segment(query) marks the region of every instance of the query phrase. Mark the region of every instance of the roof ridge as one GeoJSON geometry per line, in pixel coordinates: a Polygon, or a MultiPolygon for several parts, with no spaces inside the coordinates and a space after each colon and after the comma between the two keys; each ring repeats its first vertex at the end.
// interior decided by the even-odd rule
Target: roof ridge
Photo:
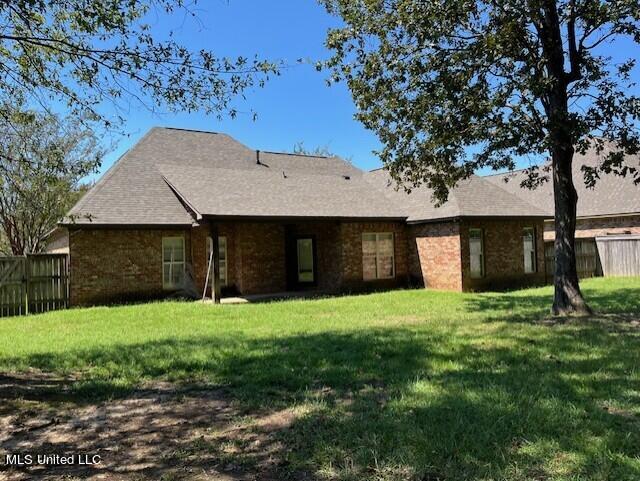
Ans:
{"type": "Polygon", "coordinates": [[[505,176],[503,175],[513,174],[527,170],[527,168],[518,168],[520,169],[516,169],[505,172],[499,173],[494,173],[483,175],[477,177],[483,178],[488,177],[505,176]]]}
{"type": "Polygon", "coordinates": [[[229,135],[221,132],[205,130],[200,129],[184,128],[180,127],[162,126],[155,126],[149,130],[158,129],[173,130],[189,132],[193,132],[210,134],[215,135],[226,135],[230,137],[229,135]]]}
{"type": "MultiPolygon", "coordinates": [[[[239,172],[249,172],[254,173],[258,172],[271,174],[275,176],[282,176],[282,170],[278,168],[269,170],[253,168],[259,164],[254,164],[249,167],[236,167],[200,165],[194,165],[189,167],[190,170],[214,170],[239,172]]],[[[309,177],[338,178],[343,179],[348,176],[350,180],[355,180],[364,179],[362,175],[355,175],[352,173],[336,173],[314,172],[303,170],[285,170],[284,171],[287,177],[309,177]]],[[[161,172],[163,167],[176,168],[180,166],[174,163],[161,162],[153,165],[161,172]]]]}
{"type": "MultiPolygon", "coordinates": [[[[452,202],[455,206],[456,211],[459,216],[461,216],[463,211],[463,207],[457,196],[453,190],[454,189],[449,189],[448,195],[447,198],[447,202],[452,202]]],[[[430,202],[433,197],[433,195],[431,195],[431,197],[430,202]]],[[[444,206],[444,204],[442,204],[440,207],[444,206]]],[[[432,203],[434,206],[435,208],[435,204],[432,203]]]]}
{"type": "Polygon", "coordinates": [[[317,155],[297,153],[287,152],[274,151],[264,150],[260,150],[260,152],[270,154],[282,155],[297,156],[303,157],[322,158],[326,159],[337,158],[341,159],[341,157],[337,156],[329,156],[317,155]]]}
{"type": "MultiPolygon", "coordinates": [[[[484,183],[492,187],[496,188],[517,200],[538,211],[542,212],[545,210],[540,207],[528,201],[516,194],[509,191],[501,186],[485,180],[483,176],[475,176],[484,183]]],[[[525,170],[524,168],[520,170],[525,170]]]]}

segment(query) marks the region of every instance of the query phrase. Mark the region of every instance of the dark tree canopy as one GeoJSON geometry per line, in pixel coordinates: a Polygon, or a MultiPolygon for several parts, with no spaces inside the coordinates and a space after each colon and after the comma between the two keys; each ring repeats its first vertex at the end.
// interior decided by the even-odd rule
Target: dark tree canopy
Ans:
{"type": "Polygon", "coordinates": [[[381,158],[393,177],[408,188],[423,183],[433,189],[435,201],[443,202],[454,185],[482,167],[513,169],[519,155],[551,156],[551,169],[530,168],[522,186],[531,188],[553,178],[555,210],[555,294],[552,312],[590,314],[579,287],[575,256],[575,228],[578,197],[573,182],[572,166],[574,153],[593,147],[601,151],[606,143],[610,149],[599,167],[583,167],[584,181],[593,187],[602,172],[630,176],[640,184],[640,166],[627,163],[625,155],[640,152],[640,99],[632,93],[635,57],[616,64],[602,50],[603,45],[624,36],[640,44],[640,3],[636,0],[452,0],[440,1],[404,0],[323,0],[328,10],[342,17],[345,26],[329,31],[327,43],[335,54],[326,64],[333,72],[332,81],[346,80],[358,109],[357,117],[381,139],[383,146],[381,158]]]}
{"type": "MultiPolygon", "coordinates": [[[[502,0],[493,2],[462,0],[427,2],[419,0],[387,0],[369,1],[325,0],[326,7],[344,20],[345,26],[329,32],[327,44],[336,53],[327,65],[333,70],[333,81],[346,80],[358,108],[357,118],[378,135],[383,144],[382,159],[395,177],[410,186],[424,182],[433,189],[438,200],[445,200],[448,190],[459,180],[484,167],[513,169],[518,156],[549,154],[555,143],[553,122],[560,122],[577,149],[583,150],[593,145],[601,149],[608,140],[617,146],[597,171],[585,170],[586,182],[593,184],[602,171],[630,175],[640,183],[638,165],[624,165],[621,153],[635,154],[640,150],[638,123],[640,104],[638,97],[629,93],[634,84],[631,74],[636,61],[630,57],[626,62],[613,64],[600,48],[618,36],[625,35],[640,43],[640,3],[635,0],[596,1],[588,0],[502,0]],[[566,118],[553,118],[555,83],[567,85],[569,112],[566,118]]],[[[529,187],[548,179],[549,174],[531,168],[529,187]]]]}
{"type": "Polygon", "coordinates": [[[120,107],[123,99],[132,100],[151,110],[161,107],[170,110],[192,111],[199,110],[219,115],[225,113],[236,115],[231,100],[251,86],[262,84],[270,73],[277,73],[278,65],[255,58],[224,58],[209,50],[193,51],[175,40],[172,33],[165,39],[157,39],[147,17],[154,13],[172,15],[179,27],[185,16],[193,16],[194,1],[167,0],[13,0],[0,3],[0,94],[6,100],[18,97],[26,99],[33,108],[50,107],[53,102],[62,102],[68,113],[101,120],[110,125],[115,119],[104,116],[101,106],[106,100],[120,107]]]}

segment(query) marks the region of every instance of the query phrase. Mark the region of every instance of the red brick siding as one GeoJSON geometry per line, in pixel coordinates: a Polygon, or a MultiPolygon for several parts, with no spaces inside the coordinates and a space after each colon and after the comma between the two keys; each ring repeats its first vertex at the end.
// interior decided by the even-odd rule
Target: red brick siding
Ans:
{"type": "Polygon", "coordinates": [[[430,288],[438,289],[462,291],[461,253],[459,225],[457,222],[444,222],[415,225],[410,225],[408,229],[409,245],[410,272],[412,277],[420,285],[430,288]]]}
{"type": "Polygon", "coordinates": [[[209,224],[203,224],[198,226],[193,227],[191,233],[192,238],[191,247],[191,253],[194,276],[197,291],[201,294],[204,287],[208,259],[206,257],[206,246],[207,238],[209,235],[209,224]]]}
{"type": "MultiPolygon", "coordinates": [[[[197,226],[192,229],[192,256],[197,289],[200,294],[202,294],[205,282],[208,262],[207,253],[207,240],[210,235],[211,227],[207,222],[197,226]]],[[[218,223],[216,226],[218,230],[218,235],[222,237],[226,237],[227,245],[227,286],[225,290],[237,290],[236,257],[236,228],[234,223],[218,223]]]]}
{"type": "MultiPolygon", "coordinates": [[[[632,215],[628,216],[616,216],[599,218],[583,219],[578,219],[576,227],[576,238],[593,238],[597,236],[601,236],[615,234],[623,234],[627,233],[636,234],[640,234],[640,215],[632,215]]],[[[545,222],[545,230],[544,235],[545,241],[551,241],[555,240],[554,224],[551,220],[551,222],[545,222]]]]}
{"type": "MultiPolygon", "coordinates": [[[[402,223],[384,222],[310,222],[285,226],[281,223],[260,222],[246,223],[220,222],[217,226],[219,235],[227,237],[228,282],[243,294],[253,294],[279,292],[287,289],[286,258],[286,234],[312,235],[316,238],[318,290],[362,290],[405,285],[410,274],[432,288],[458,290],[530,283],[544,278],[544,263],[541,221],[484,221],[459,223],[454,222],[406,226],[402,223]],[[395,239],[395,279],[364,282],[362,268],[362,234],[366,232],[393,232],[395,239]],[[486,278],[472,281],[469,275],[468,228],[477,226],[485,230],[486,278]],[[522,257],[522,229],[526,226],[536,226],[538,234],[538,274],[525,276],[522,257]]],[[[192,270],[197,295],[201,295],[206,273],[206,239],[210,231],[207,224],[189,229],[73,229],[70,234],[71,302],[75,306],[159,297],[167,294],[162,287],[162,237],[184,235],[188,268],[192,270]]]]}
{"type": "Polygon", "coordinates": [[[190,263],[190,231],[185,229],[82,229],[70,229],[69,241],[70,245],[70,305],[89,305],[160,297],[166,294],[162,286],[162,238],[170,236],[183,236],[185,240],[186,260],[190,263]]]}
{"type": "Polygon", "coordinates": [[[460,230],[460,237],[462,257],[462,277],[464,290],[478,290],[490,288],[504,288],[545,283],[545,271],[543,231],[543,221],[534,219],[519,219],[517,220],[466,220],[461,223],[460,230]],[[472,279],[470,273],[469,246],[469,231],[473,228],[483,229],[485,266],[485,276],[480,279],[472,279]],[[523,243],[523,231],[524,227],[534,227],[536,231],[537,273],[525,274],[523,256],[524,252],[523,243]]]}
{"type": "MultiPolygon", "coordinates": [[[[262,223],[218,223],[220,235],[227,235],[230,276],[240,293],[245,295],[278,292],[292,288],[287,282],[286,236],[308,235],[314,237],[316,244],[316,289],[328,291],[356,290],[405,284],[407,275],[406,238],[405,226],[400,223],[361,223],[309,222],[290,224],[266,222],[262,223]],[[362,273],[362,232],[393,232],[395,236],[395,263],[396,277],[392,280],[363,282],[362,273]]],[[[194,256],[204,256],[204,252],[198,253],[194,252],[194,256]]],[[[206,268],[202,267],[198,272],[206,273],[206,268]]]]}
{"type": "Polygon", "coordinates": [[[317,266],[315,266],[316,288],[320,290],[329,291],[337,290],[340,286],[341,274],[341,268],[340,225],[338,222],[311,222],[307,223],[288,225],[287,230],[288,234],[294,236],[311,236],[315,239],[316,257],[317,266]]]}
{"type": "Polygon", "coordinates": [[[286,290],[285,228],[283,224],[271,223],[238,223],[235,227],[235,272],[238,273],[236,283],[240,293],[245,294],[255,294],[281,292],[286,290]]]}
{"type": "Polygon", "coordinates": [[[407,238],[406,227],[403,223],[383,222],[369,222],[363,223],[348,222],[340,224],[340,239],[341,253],[340,260],[342,267],[342,279],[340,287],[344,290],[364,290],[389,287],[406,284],[408,279],[407,238]],[[362,249],[362,234],[368,232],[394,232],[395,279],[364,281],[363,276],[362,249]]]}

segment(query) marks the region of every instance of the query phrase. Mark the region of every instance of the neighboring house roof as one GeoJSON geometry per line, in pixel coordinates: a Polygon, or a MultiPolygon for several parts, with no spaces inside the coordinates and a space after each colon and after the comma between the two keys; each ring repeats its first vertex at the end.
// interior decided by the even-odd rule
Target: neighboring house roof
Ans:
{"type": "MultiPolygon", "coordinates": [[[[634,184],[631,178],[623,178],[614,174],[602,175],[593,189],[587,188],[583,180],[583,174],[580,168],[584,165],[594,167],[598,165],[606,154],[606,150],[599,154],[593,149],[588,151],[584,155],[576,154],[574,158],[573,169],[574,181],[578,195],[577,216],[582,217],[609,216],[636,213],[640,213],[640,186],[634,184]]],[[[523,169],[511,172],[486,176],[483,179],[508,191],[525,201],[538,206],[551,216],[554,212],[553,186],[551,179],[534,190],[523,188],[519,185],[527,176],[523,169]]],[[[636,156],[626,159],[628,163],[640,168],[640,156],[636,156]]]]}
{"type": "Polygon", "coordinates": [[[408,222],[424,222],[442,220],[461,217],[549,217],[546,212],[478,176],[473,176],[459,183],[455,188],[450,191],[448,199],[442,206],[436,207],[432,198],[433,191],[423,185],[413,189],[409,194],[401,187],[397,189],[387,170],[378,169],[365,174],[365,179],[384,193],[386,197],[396,204],[401,205],[405,208],[408,222]]]}
{"type": "Polygon", "coordinates": [[[196,215],[278,217],[404,218],[403,210],[381,197],[363,180],[361,171],[342,159],[335,158],[261,152],[257,163],[257,153],[225,134],[166,128],[152,128],[139,142],[123,155],[69,213],[62,224],[95,225],[191,225],[194,221],[189,209],[194,210],[196,215]]]}

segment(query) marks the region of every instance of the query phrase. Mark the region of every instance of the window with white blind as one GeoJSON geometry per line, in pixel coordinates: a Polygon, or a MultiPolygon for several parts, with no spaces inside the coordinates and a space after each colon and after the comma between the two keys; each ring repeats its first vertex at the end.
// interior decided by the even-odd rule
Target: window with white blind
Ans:
{"type": "Polygon", "coordinates": [[[483,233],[482,229],[469,229],[469,241],[470,263],[470,274],[471,278],[480,278],[484,277],[485,270],[484,269],[484,256],[483,233]]]}
{"type": "MultiPolygon", "coordinates": [[[[227,286],[227,239],[223,236],[219,236],[218,239],[219,261],[219,273],[221,286],[227,286]]],[[[206,257],[206,261],[208,264],[212,248],[212,238],[208,236],[207,240],[206,257]]],[[[214,278],[213,277],[213,265],[210,274],[210,279],[214,278]]]]}
{"type": "Polygon", "coordinates": [[[363,265],[363,280],[387,279],[394,278],[395,274],[394,245],[394,237],[393,233],[364,233],[362,237],[363,265]]]}
{"type": "Polygon", "coordinates": [[[185,274],[185,245],[183,237],[163,237],[162,242],[163,281],[163,289],[178,289],[184,286],[185,274]]]}
{"type": "Polygon", "coordinates": [[[530,227],[528,228],[524,228],[523,233],[523,245],[524,265],[524,269],[525,273],[536,273],[536,252],[535,229],[530,227]]]}

